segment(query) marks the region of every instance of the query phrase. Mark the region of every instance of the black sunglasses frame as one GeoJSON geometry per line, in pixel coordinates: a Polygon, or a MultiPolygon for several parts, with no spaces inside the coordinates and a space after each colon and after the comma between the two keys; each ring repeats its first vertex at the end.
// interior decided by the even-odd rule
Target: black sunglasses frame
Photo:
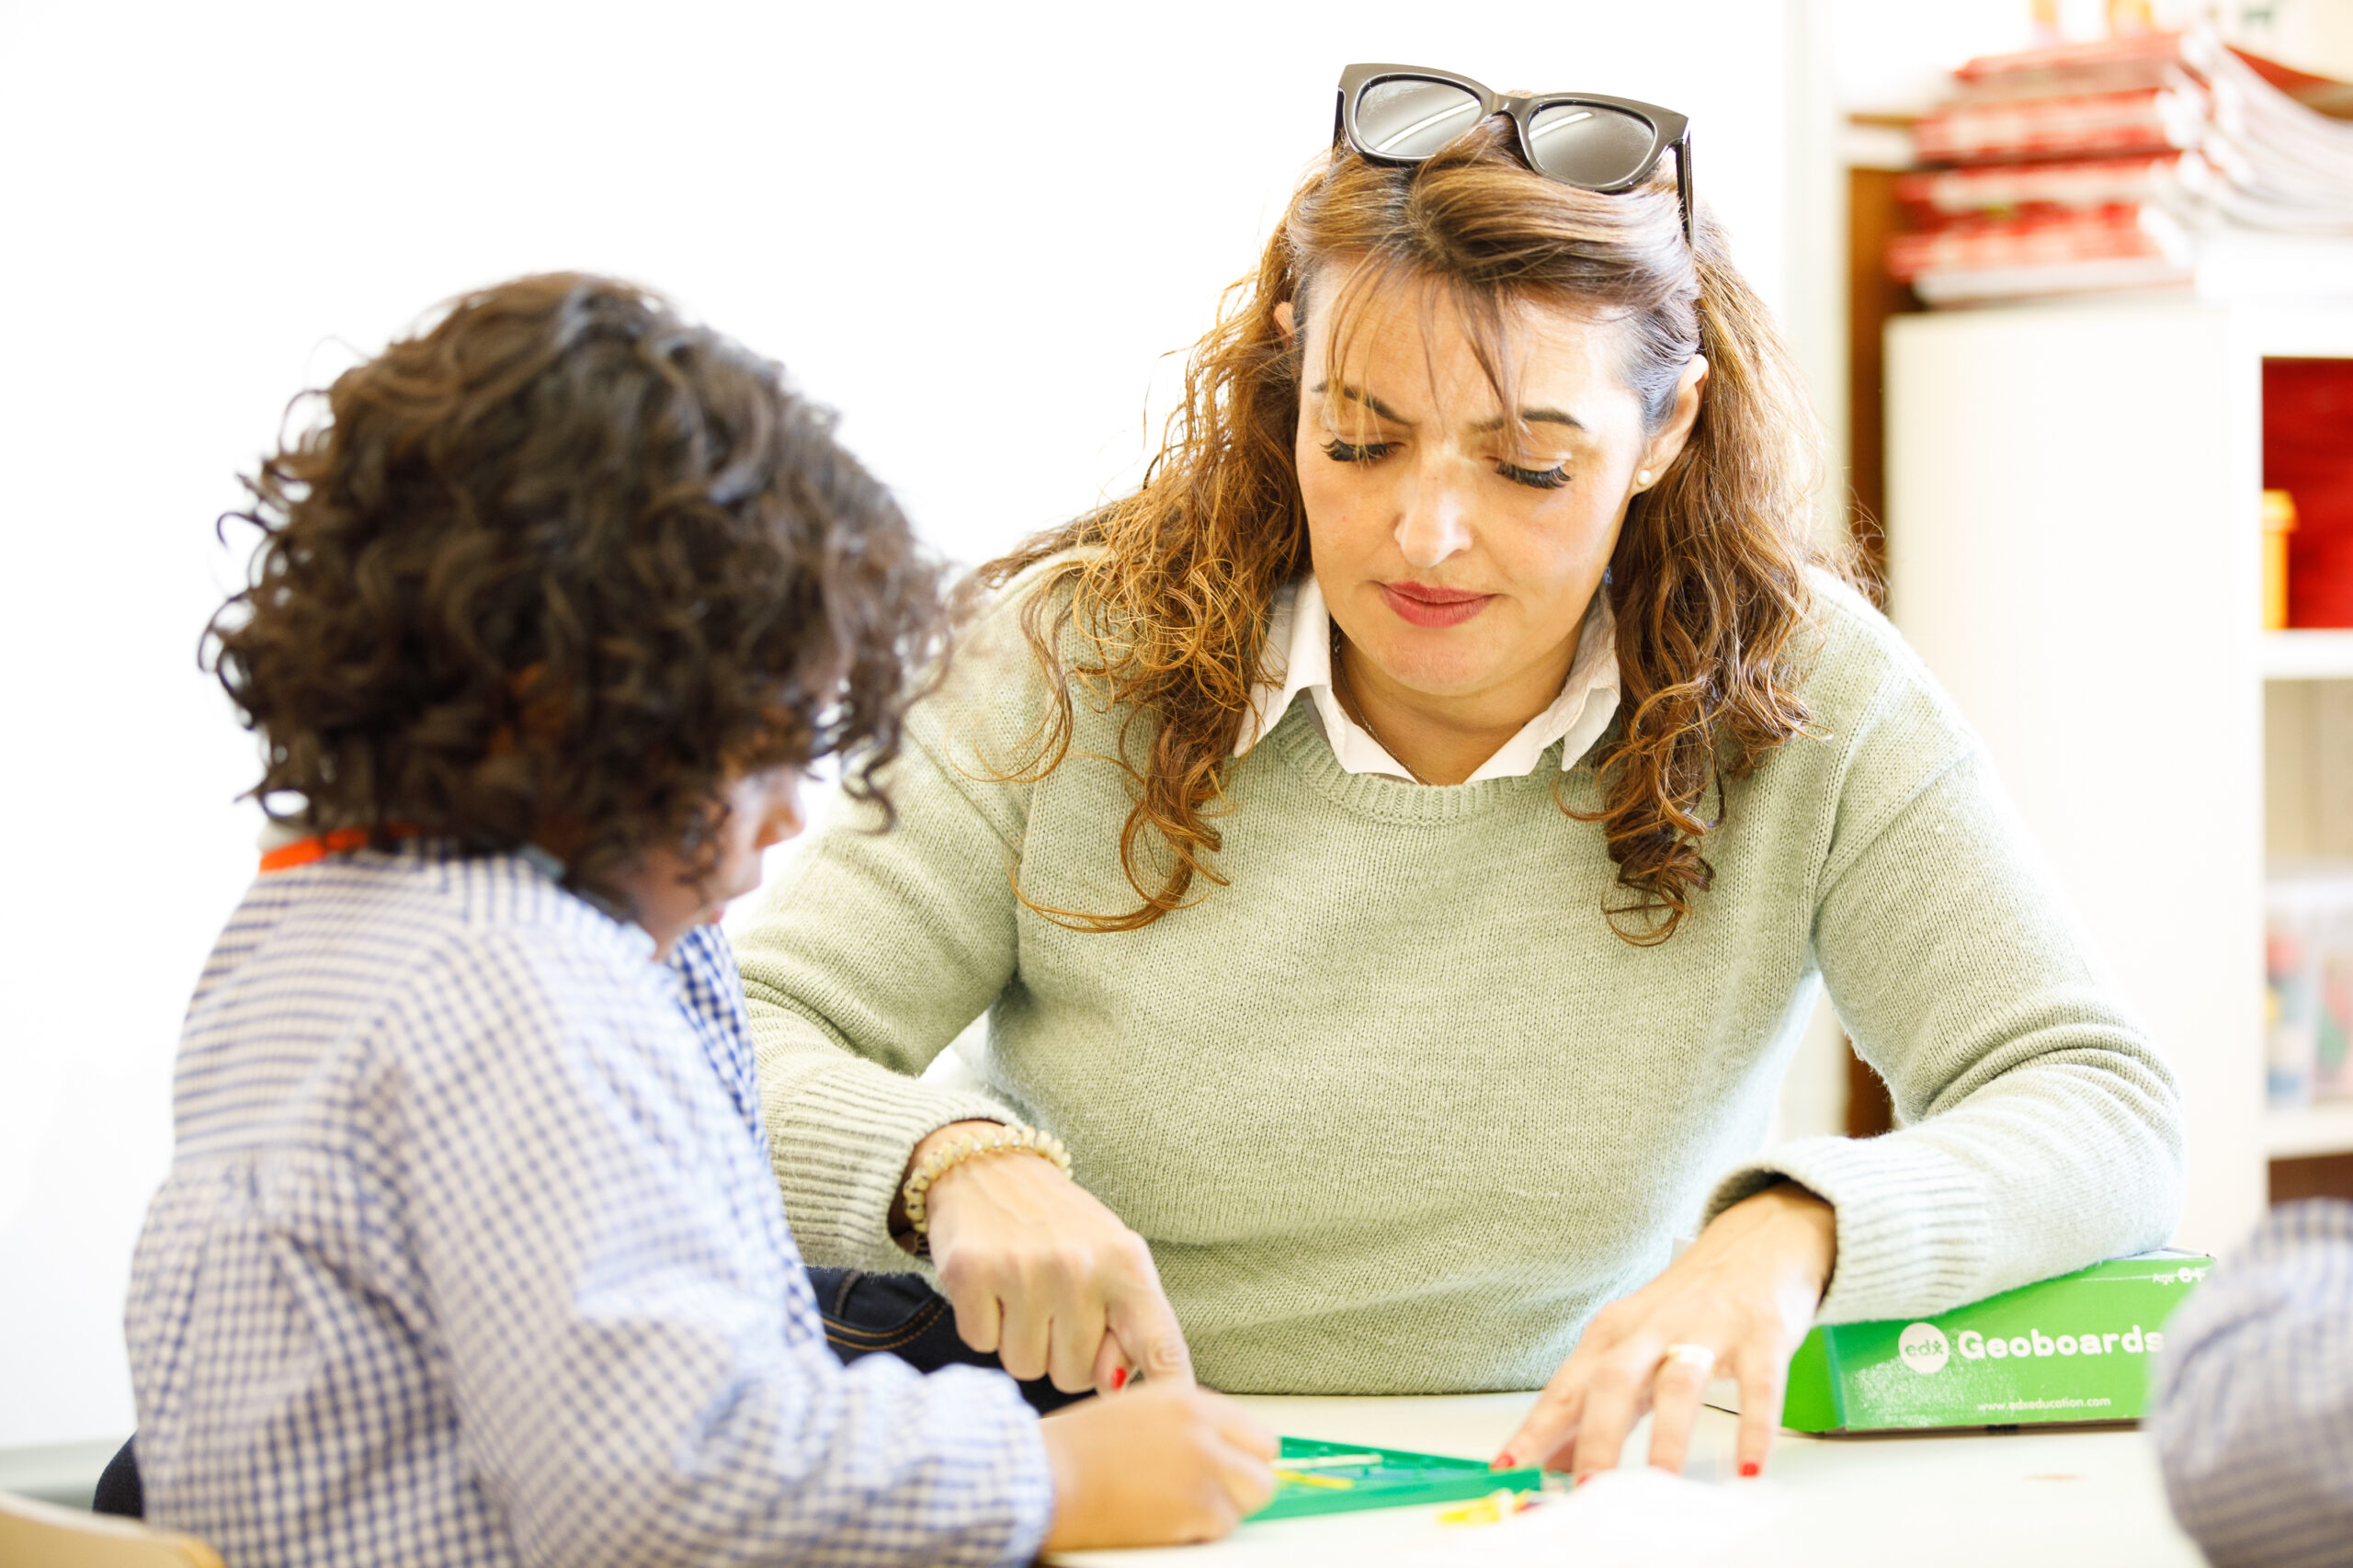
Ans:
{"type": "Polygon", "coordinates": [[[1356,63],[1345,68],[1339,83],[1334,141],[1370,161],[1401,166],[1425,160],[1415,157],[1400,157],[1374,151],[1358,133],[1356,109],[1366,89],[1383,81],[1404,79],[1434,82],[1461,88],[1479,98],[1481,119],[1497,113],[1508,114],[1516,129],[1518,154],[1530,169],[1552,179],[1600,194],[1620,194],[1648,180],[1661,156],[1671,151],[1676,158],[1677,191],[1686,242],[1696,246],[1688,119],[1677,111],[1635,100],[1586,93],[1550,93],[1529,96],[1502,96],[1472,78],[1442,70],[1392,63],[1356,63]],[[1617,111],[1643,121],[1652,132],[1652,146],[1634,171],[1620,181],[1597,186],[1562,179],[1543,170],[1536,161],[1529,130],[1532,117],[1541,109],[1563,105],[1595,107],[1617,111]]]}

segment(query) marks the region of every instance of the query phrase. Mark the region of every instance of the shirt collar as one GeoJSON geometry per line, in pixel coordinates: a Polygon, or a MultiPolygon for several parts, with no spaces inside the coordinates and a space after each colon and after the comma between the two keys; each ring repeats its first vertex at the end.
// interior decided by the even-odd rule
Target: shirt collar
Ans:
{"type": "MultiPolygon", "coordinates": [[[[655,939],[639,926],[626,909],[588,890],[565,887],[569,870],[564,862],[540,846],[528,842],[510,853],[556,889],[585,903],[613,924],[621,941],[636,955],[651,962],[656,950],[655,939]]],[[[294,845],[317,831],[296,821],[267,817],[256,836],[256,847],[263,855],[294,845]]],[[[442,841],[411,841],[412,853],[428,848],[442,841]]]]}
{"type": "MultiPolygon", "coordinates": [[[[1345,716],[1331,687],[1331,619],[1313,573],[1279,591],[1272,608],[1264,660],[1233,756],[1244,756],[1280,721],[1297,697],[1306,692],[1336,759],[1349,773],[1382,773],[1404,779],[1411,776],[1369,733],[1345,716]]],[[[1560,694],[1465,781],[1525,776],[1534,770],[1546,748],[1563,742],[1561,767],[1573,767],[1599,737],[1616,712],[1620,689],[1612,617],[1605,594],[1597,591],[1581,627],[1577,652],[1560,694]]]]}

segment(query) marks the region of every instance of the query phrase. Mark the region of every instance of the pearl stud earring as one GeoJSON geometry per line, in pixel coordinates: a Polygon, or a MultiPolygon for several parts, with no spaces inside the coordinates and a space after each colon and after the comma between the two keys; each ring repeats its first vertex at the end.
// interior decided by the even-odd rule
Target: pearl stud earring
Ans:
{"type": "Polygon", "coordinates": [[[1653,480],[1653,472],[1647,469],[1639,470],[1637,475],[1638,484],[1645,486],[1649,485],[1653,480]]]}

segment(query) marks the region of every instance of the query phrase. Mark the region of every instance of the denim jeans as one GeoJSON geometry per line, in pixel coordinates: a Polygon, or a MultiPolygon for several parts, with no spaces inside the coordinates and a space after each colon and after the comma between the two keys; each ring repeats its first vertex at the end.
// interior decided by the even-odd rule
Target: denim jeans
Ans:
{"type": "MultiPolygon", "coordinates": [[[[909,1274],[876,1274],[858,1270],[811,1267],[807,1272],[820,1309],[828,1343],[846,1364],[875,1353],[891,1353],[925,1373],[955,1364],[1003,1370],[996,1354],[972,1350],[957,1335],[952,1306],[919,1276],[909,1274]]],[[[1018,1383],[1025,1399],[1043,1415],[1086,1395],[1062,1392],[1046,1377],[1018,1383]]]]}

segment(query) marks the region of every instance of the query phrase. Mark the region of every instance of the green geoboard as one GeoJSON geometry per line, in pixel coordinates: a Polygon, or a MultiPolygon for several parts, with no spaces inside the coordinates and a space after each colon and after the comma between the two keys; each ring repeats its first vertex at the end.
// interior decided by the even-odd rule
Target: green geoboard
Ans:
{"type": "Polygon", "coordinates": [[[1275,1498],[1251,1519],[1266,1520],[1367,1509],[1472,1500],[1500,1490],[1532,1492],[1541,1488],[1542,1471],[1538,1466],[1495,1471],[1480,1460],[1283,1437],[1274,1468],[1279,1472],[1292,1460],[1299,1475],[1316,1477],[1314,1481],[1279,1478],[1275,1498]]]}

